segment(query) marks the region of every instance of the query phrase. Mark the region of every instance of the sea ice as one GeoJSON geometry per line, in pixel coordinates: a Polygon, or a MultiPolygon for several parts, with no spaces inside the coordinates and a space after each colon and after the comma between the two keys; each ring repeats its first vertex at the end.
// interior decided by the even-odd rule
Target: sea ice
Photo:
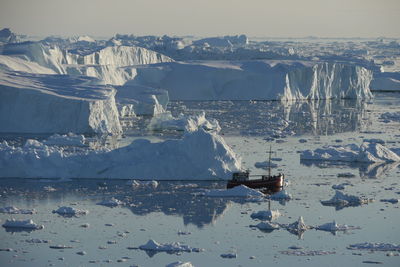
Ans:
{"type": "Polygon", "coordinates": [[[97,205],[101,205],[111,207],[115,207],[120,205],[124,205],[125,203],[119,200],[112,197],[111,199],[105,200],[102,201],[97,203],[97,205]]]}
{"type": "Polygon", "coordinates": [[[63,206],[61,208],[60,206],[57,210],[53,210],[52,212],[64,216],[75,216],[88,214],[90,212],[87,210],[82,210],[71,207],[63,206]]]}
{"type": "Polygon", "coordinates": [[[292,199],[292,195],[285,190],[282,190],[270,196],[270,199],[275,200],[288,200],[292,199]]]}
{"type": "Polygon", "coordinates": [[[0,208],[0,213],[13,214],[32,214],[36,213],[36,210],[34,209],[20,209],[14,206],[10,206],[8,207],[0,208]]]}
{"type": "Polygon", "coordinates": [[[265,211],[260,211],[252,213],[251,216],[252,219],[269,220],[274,220],[281,216],[281,212],[280,214],[279,210],[267,210],[265,211]]]}
{"type": "Polygon", "coordinates": [[[261,230],[268,231],[270,231],[275,230],[280,228],[279,224],[277,224],[269,222],[261,222],[254,226],[261,230]]]}
{"type": "Polygon", "coordinates": [[[17,220],[12,218],[12,219],[6,221],[2,226],[5,228],[25,229],[34,230],[39,230],[44,228],[44,226],[43,225],[39,225],[35,223],[30,219],[26,220],[17,220]]]}
{"type": "Polygon", "coordinates": [[[243,185],[239,185],[230,189],[215,189],[205,190],[201,193],[203,196],[210,197],[243,197],[247,198],[256,197],[264,197],[264,194],[257,190],[246,187],[248,186],[243,185]]]}
{"type": "Polygon", "coordinates": [[[316,250],[304,251],[306,250],[292,250],[288,251],[280,251],[280,253],[285,255],[300,256],[319,256],[335,254],[337,252],[332,251],[316,250]]]}
{"type": "Polygon", "coordinates": [[[190,262],[186,262],[176,261],[178,262],[174,262],[167,265],[164,267],[194,267],[194,265],[190,262]]]}
{"type": "Polygon", "coordinates": [[[331,206],[344,206],[342,207],[349,206],[354,206],[359,205],[366,204],[370,201],[367,199],[361,198],[361,197],[344,194],[343,192],[336,190],[334,195],[330,200],[322,201],[320,202],[324,205],[331,206]]]}
{"type": "Polygon", "coordinates": [[[387,243],[374,243],[366,242],[364,243],[359,243],[350,245],[346,248],[353,250],[359,250],[378,251],[400,251],[400,245],[387,243]]]}
{"type": "Polygon", "coordinates": [[[201,249],[195,248],[189,247],[191,246],[184,245],[178,242],[168,243],[158,243],[151,239],[144,245],[139,246],[139,249],[144,250],[156,251],[177,252],[199,252],[203,250],[201,249]]]}
{"type": "Polygon", "coordinates": [[[338,224],[334,221],[330,223],[326,223],[315,227],[316,230],[328,231],[332,232],[339,231],[345,231],[349,230],[360,229],[360,227],[353,226],[349,226],[344,224],[338,224]]]}

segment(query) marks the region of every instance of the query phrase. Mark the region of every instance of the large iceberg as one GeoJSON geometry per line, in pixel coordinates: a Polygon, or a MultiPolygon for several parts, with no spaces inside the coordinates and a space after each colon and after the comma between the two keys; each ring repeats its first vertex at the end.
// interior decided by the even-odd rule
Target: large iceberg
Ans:
{"type": "Polygon", "coordinates": [[[7,142],[0,143],[0,177],[51,178],[116,178],[150,180],[157,179],[178,180],[229,179],[233,171],[238,171],[241,167],[240,160],[225,142],[223,138],[215,133],[207,132],[200,128],[199,130],[185,133],[182,139],[176,140],[168,140],[158,143],[153,143],[144,139],[135,140],[128,146],[113,150],[107,150],[67,153],[61,148],[57,146],[47,146],[37,140],[30,140],[22,147],[15,147],[7,144],[7,142]]]}
{"type": "Polygon", "coordinates": [[[141,66],[137,67],[134,82],[139,85],[167,89],[171,100],[277,100],[310,99],[353,98],[367,99],[372,97],[369,87],[372,76],[372,72],[362,67],[340,63],[307,62],[303,61],[268,61],[255,60],[251,61],[213,61],[191,62],[174,62],[141,66]]]}
{"type": "Polygon", "coordinates": [[[80,133],[121,133],[121,128],[114,96],[115,94],[115,89],[103,85],[96,79],[88,77],[63,75],[33,74],[21,72],[12,72],[4,71],[0,73],[0,132],[15,133],[67,133],[71,132],[80,133]]]}

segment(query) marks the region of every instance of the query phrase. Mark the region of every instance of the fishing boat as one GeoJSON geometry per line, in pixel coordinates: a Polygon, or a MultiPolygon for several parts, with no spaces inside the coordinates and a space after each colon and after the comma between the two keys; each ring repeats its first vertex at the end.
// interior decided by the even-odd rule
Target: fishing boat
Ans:
{"type": "Polygon", "coordinates": [[[228,181],[227,186],[228,189],[236,186],[243,185],[247,186],[247,187],[256,189],[263,188],[271,190],[274,190],[282,188],[284,184],[284,173],[279,173],[276,175],[271,175],[271,156],[272,152],[270,147],[269,155],[268,174],[266,175],[251,175],[249,170],[237,172],[232,173],[232,179],[228,181]],[[262,176],[258,179],[250,179],[250,176],[262,176]]]}

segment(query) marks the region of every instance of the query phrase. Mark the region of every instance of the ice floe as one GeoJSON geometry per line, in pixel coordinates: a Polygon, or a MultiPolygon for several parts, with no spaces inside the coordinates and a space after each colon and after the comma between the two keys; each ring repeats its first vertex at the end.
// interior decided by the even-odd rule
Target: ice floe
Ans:
{"type": "Polygon", "coordinates": [[[261,222],[256,225],[253,226],[256,227],[261,230],[266,231],[271,231],[276,230],[280,228],[280,225],[275,223],[272,223],[267,221],[265,222],[261,222]]]}
{"type": "Polygon", "coordinates": [[[13,214],[32,214],[36,213],[36,210],[34,209],[20,209],[14,206],[10,206],[8,207],[0,208],[0,213],[13,214]]]}
{"type": "Polygon", "coordinates": [[[349,245],[347,248],[351,250],[359,250],[378,251],[400,251],[400,245],[388,243],[377,243],[363,242],[365,243],[360,243],[349,245]]]}
{"type": "Polygon", "coordinates": [[[54,213],[56,213],[63,216],[74,216],[85,215],[89,213],[89,211],[87,210],[76,209],[76,208],[66,206],[62,206],[57,209],[52,211],[54,213]]]}
{"type": "Polygon", "coordinates": [[[200,252],[204,249],[197,248],[193,248],[187,245],[184,245],[178,242],[168,243],[158,243],[151,239],[144,245],[139,246],[139,249],[144,250],[166,252],[200,252]]]}
{"type": "Polygon", "coordinates": [[[332,222],[323,224],[315,227],[316,230],[328,231],[332,232],[341,231],[346,231],[351,230],[360,229],[360,227],[346,225],[344,224],[337,224],[336,221],[334,221],[332,222]]]}
{"type": "Polygon", "coordinates": [[[346,194],[340,191],[336,190],[334,196],[329,200],[321,201],[322,204],[328,206],[346,207],[347,206],[356,206],[364,204],[368,204],[371,200],[356,196],[346,194]]]}
{"type": "Polygon", "coordinates": [[[264,197],[263,193],[257,190],[249,188],[244,185],[240,185],[229,189],[215,189],[203,190],[205,191],[200,194],[207,197],[239,197],[243,198],[260,197],[264,197]]]}
{"type": "Polygon", "coordinates": [[[281,212],[280,214],[279,210],[267,210],[265,211],[261,211],[255,212],[250,215],[252,219],[269,220],[274,220],[281,216],[281,212]]]}
{"type": "Polygon", "coordinates": [[[103,200],[97,203],[97,205],[99,205],[111,207],[116,207],[122,205],[126,204],[125,203],[119,200],[114,198],[113,196],[112,198],[105,200],[103,200]]]}
{"type": "Polygon", "coordinates": [[[177,131],[187,131],[191,132],[195,131],[199,128],[202,128],[207,131],[212,131],[219,132],[221,128],[220,127],[218,121],[214,119],[205,119],[205,112],[201,112],[199,115],[186,116],[182,114],[176,118],[172,116],[170,112],[166,112],[153,117],[149,123],[148,128],[154,131],[172,130],[177,131]]]}
{"type": "Polygon", "coordinates": [[[316,250],[288,250],[286,251],[280,251],[281,254],[295,256],[320,256],[336,254],[336,252],[334,251],[316,250]]]}
{"type": "Polygon", "coordinates": [[[49,147],[38,141],[31,141],[24,147],[13,146],[4,141],[0,145],[0,177],[47,178],[115,178],[130,179],[135,178],[143,180],[156,179],[180,179],[185,180],[190,179],[194,180],[215,179],[229,179],[233,171],[238,171],[241,167],[240,159],[226,143],[224,139],[216,133],[199,130],[192,132],[185,132],[182,139],[153,143],[145,139],[139,139],[126,146],[112,150],[107,149],[83,152],[67,153],[61,148],[54,146],[49,147]]]}
{"type": "Polygon", "coordinates": [[[350,144],[345,146],[324,146],[323,148],[319,148],[315,150],[306,150],[301,152],[300,157],[301,160],[328,161],[358,162],[368,163],[381,162],[400,162],[400,156],[390,149],[378,143],[363,143],[360,147],[354,144],[350,144]]]}
{"type": "Polygon", "coordinates": [[[39,230],[44,228],[44,226],[43,225],[39,225],[35,223],[30,219],[26,220],[18,220],[11,218],[13,219],[7,220],[6,220],[4,224],[2,226],[5,228],[18,229],[35,230],[39,230]]]}
{"type": "Polygon", "coordinates": [[[174,262],[166,265],[165,267],[194,267],[194,265],[190,262],[186,262],[176,261],[178,262],[174,262]]]}
{"type": "Polygon", "coordinates": [[[282,190],[270,196],[269,198],[273,200],[288,200],[292,199],[292,195],[289,193],[284,189],[285,190],[282,190]]]}

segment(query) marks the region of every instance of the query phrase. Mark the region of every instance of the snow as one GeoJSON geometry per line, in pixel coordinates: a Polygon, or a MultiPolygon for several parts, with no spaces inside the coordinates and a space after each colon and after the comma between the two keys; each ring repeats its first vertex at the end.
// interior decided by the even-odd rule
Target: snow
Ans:
{"type": "Polygon", "coordinates": [[[214,189],[206,190],[201,194],[207,197],[243,197],[247,198],[254,197],[264,197],[264,194],[257,190],[249,188],[244,185],[240,185],[229,189],[214,189]]]}
{"type": "Polygon", "coordinates": [[[39,225],[35,223],[30,219],[26,220],[17,220],[12,218],[12,219],[6,221],[2,226],[5,228],[17,228],[22,229],[39,230],[44,228],[44,226],[43,225],[39,225]]]}
{"type": "Polygon", "coordinates": [[[267,210],[265,211],[260,211],[252,213],[251,216],[252,219],[269,220],[274,220],[281,216],[279,210],[267,210]]]}
{"type": "Polygon", "coordinates": [[[330,223],[327,223],[320,225],[314,228],[317,230],[328,231],[332,232],[339,231],[345,231],[349,230],[360,229],[359,227],[344,225],[346,224],[338,224],[334,221],[330,223]]]}
{"type": "Polygon", "coordinates": [[[89,211],[87,210],[82,210],[71,207],[63,206],[61,208],[60,206],[57,210],[53,210],[52,212],[64,216],[72,216],[85,215],[89,213],[89,211]]]}
{"type": "Polygon", "coordinates": [[[10,56],[0,55],[0,70],[17,71],[30,73],[37,74],[55,74],[57,73],[53,70],[49,68],[44,67],[35,62],[28,61],[24,59],[10,56]]]}
{"type": "Polygon", "coordinates": [[[178,262],[174,262],[166,265],[166,267],[194,267],[194,265],[190,262],[186,262],[176,261],[178,262]]]}
{"type": "Polygon", "coordinates": [[[350,195],[348,195],[340,191],[336,190],[334,195],[330,200],[322,201],[320,202],[324,205],[335,206],[351,206],[356,205],[367,204],[370,200],[366,199],[356,196],[350,195]]]}
{"type": "Polygon", "coordinates": [[[373,163],[376,162],[400,162],[400,156],[398,155],[390,149],[378,143],[370,143],[364,142],[360,147],[355,144],[351,144],[344,146],[337,145],[329,146],[325,146],[312,151],[313,150],[306,150],[301,152],[300,156],[300,160],[332,161],[355,162],[373,163]]]}
{"type": "Polygon", "coordinates": [[[115,92],[114,89],[100,84],[98,80],[91,78],[78,76],[35,74],[22,73],[0,72],[0,132],[35,133],[67,133],[71,132],[80,133],[121,133],[121,128],[118,117],[118,113],[114,97],[115,92]]]}
{"type": "Polygon", "coordinates": [[[136,84],[156,88],[162,88],[168,91],[171,100],[278,100],[311,99],[353,98],[367,99],[373,97],[368,87],[372,77],[372,72],[362,67],[338,63],[327,63],[280,61],[268,61],[254,60],[248,61],[188,62],[174,62],[142,66],[138,66],[136,70],[137,74],[133,80],[136,84]]]}
{"type": "Polygon", "coordinates": [[[162,179],[202,180],[207,179],[230,179],[233,172],[238,171],[241,167],[240,159],[230,148],[222,137],[216,134],[200,129],[194,132],[185,132],[182,139],[153,143],[145,139],[137,139],[127,146],[111,150],[101,150],[65,153],[62,147],[47,146],[35,140],[34,145],[22,147],[9,146],[7,142],[0,143],[0,177],[48,178],[104,178],[137,179],[143,180],[162,179]]]}
{"type": "Polygon", "coordinates": [[[0,213],[11,214],[32,214],[36,213],[36,210],[34,209],[20,209],[14,206],[10,206],[8,207],[0,208],[0,213]]]}
{"type": "Polygon", "coordinates": [[[197,115],[187,116],[182,114],[176,118],[172,116],[172,113],[168,112],[154,116],[151,120],[148,126],[149,129],[155,131],[171,130],[178,131],[187,131],[191,132],[196,131],[200,128],[202,128],[207,131],[213,130],[211,131],[219,132],[221,128],[217,120],[213,119],[206,120],[205,113],[204,111],[197,115]]]}
{"type": "Polygon", "coordinates": [[[347,248],[351,250],[359,250],[378,251],[400,251],[400,245],[387,243],[377,243],[363,242],[365,243],[360,243],[349,245],[347,248]]]}
{"type": "Polygon", "coordinates": [[[139,249],[144,250],[154,251],[158,251],[163,252],[161,251],[172,252],[200,252],[202,249],[197,248],[193,248],[187,245],[184,245],[178,242],[168,243],[158,243],[151,239],[144,245],[139,246],[139,249]]]}

